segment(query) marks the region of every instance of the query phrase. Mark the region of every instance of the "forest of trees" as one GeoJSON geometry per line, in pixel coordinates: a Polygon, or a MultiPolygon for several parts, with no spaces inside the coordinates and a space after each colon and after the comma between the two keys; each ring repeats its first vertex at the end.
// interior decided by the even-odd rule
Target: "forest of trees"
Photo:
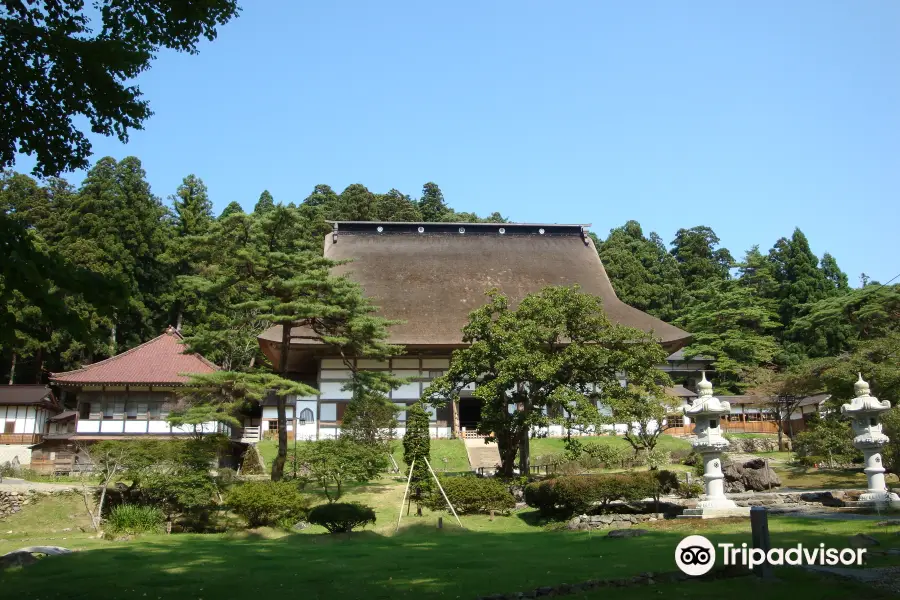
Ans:
{"type": "MultiPolygon", "coordinates": [[[[44,382],[49,372],[73,368],[108,357],[160,334],[170,323],[182,329],[193,347],[226,368],[244,369],[262,359],[254,337],[269,324],[234,312],[247,309],[250,291],[231,284],[223,294],[210,294],[210,287],[228,267],[227,258],[253,249],[278,247],[277,236],[291,236],[291,247],[320,251],[329,220],[442,221],[506,221],[498,212],[483,218],[451,209],[436,183],[426,183],[417,199],[394,189],[382,194],[355,183],[339,193],[326,185],[318,185],[305,197],[279,202],[264,190],[249,213],[234,201],[217,216],[202,179],[190,174],[165,202],[151,191],[139,158],[128,157],[120,161],[106,157],[97,161],[77,188],[59,177],[40,180],[8,170],[0,175],[0,203],[8,235],[5,251],[18,258],[4,265],[1,370],[5,382],[27,383],[44,382]],[[240,337],[233,334],[236,320],[248,324],[240,337]]],[[[602,238],[591,234],[619,297],[628,304],[682,327],[694,335],[686,354],[713,356],[718,390],[744,392],[760,381],[760,372],[813,371],[822,383],[843,390],[841,377],[858,368],[871,374],[896,359],[900,327],[900,287],[861,279],[861,287],[853,289],[832,255],[815,256],[800,228],[773,243],[767,252],[754,245],[737,260],[708,226],[678,229],[668,244],[656,233],[645,234],[638,222],[630,221],[602,238]]],[[[872,381],[873,389],[896,399],[898,379],[886,371],[872,381]]]]}

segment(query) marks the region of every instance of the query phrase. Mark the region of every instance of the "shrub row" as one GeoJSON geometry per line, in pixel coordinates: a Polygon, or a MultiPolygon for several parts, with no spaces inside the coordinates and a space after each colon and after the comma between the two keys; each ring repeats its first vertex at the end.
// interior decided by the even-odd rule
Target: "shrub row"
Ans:
{"type": "Polygon", "coordinates": [[[525,500],[528,505],[539,510],[544,515],[559,515],[566,516],[576,513],[586,512],[597,504],[602,508],[617,500],[632,502],[647,498],[657,498],[678,488],[677,474],[664,470],[616,474],[565,476],[532,483],[525,487],[525,500]]]}
{"type": "MultiPolygon", "coordinates": [[[[492,510],[500,512],[512,510],[515,506],[515,499],[509,490],[508,486],[500,480],[492,478],[484,478],[470,475],[451,477],[441,477],[441,485],[457,512],[461,514],[486,513],[492,510]]],[[[449,510],[444,499],[439,490],[433,488],[425,503],[431,510],[449,510]]]]}

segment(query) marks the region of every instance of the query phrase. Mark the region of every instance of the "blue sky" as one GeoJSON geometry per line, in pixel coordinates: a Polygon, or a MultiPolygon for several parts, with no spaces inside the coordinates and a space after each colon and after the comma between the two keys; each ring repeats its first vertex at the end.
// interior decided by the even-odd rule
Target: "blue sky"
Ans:
{"type": "MultiPolygon", "coordinates": [[[[338,190],[358,181],[378,193],[394,187],[417,197],[424,182],[436,181],[454,209],[487,213],[496,210],[518,222],[587,222],[600,235],[632,218],[670,242],[679,226],[710,225],[736,257],[757,242],[764,250],[799,225],[817,253],[832,252],[855,285],[860,271],[884,282],[900,271],[900,3],[890,0],[845,1],[677,2],[504,2],[312,2],[244,0],[243,13],[195,56],[164,52],[137,82],[156,113],[127,145],[93,137],[95,156],[140,156],[156,195],[168,197],[186,174],[195,173],[206,181],[217,211],[234,199],[249,209],[264,188],[282,202],[301,201],[318,182],[338,190]]],[[[27,172],[33,164],[25,157],[16,167],[27,172]]]]}

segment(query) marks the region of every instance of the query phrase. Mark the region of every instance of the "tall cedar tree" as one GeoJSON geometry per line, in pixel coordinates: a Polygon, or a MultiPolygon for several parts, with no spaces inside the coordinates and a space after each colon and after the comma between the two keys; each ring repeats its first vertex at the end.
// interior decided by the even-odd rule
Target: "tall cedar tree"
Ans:
{"type": "Polygon", "coordinates": [[[483,401],[479,431],[496,439],[501,458],[501,471],[506,476],[512,476],[517,452],[520,472],[527,475],[530,466],[529,439],[532,427],[548,424],[546,413],[555,413],[564,409],[600,424],[603,419],[596,404],[601,399],[613,408],[613,413],[631,411],[647,397],[662,399],[662,389],[658,383],[669,379],[655,367],[666,358],[666,352],[646,333],[611,323],[604,313],[601,299],[581,292],[575,287],[548,287],[523,299],[516,309],[510,309],[507,297],[495,290],[489,292],[489,303],[471,313],[462,337],[469,347],[454,351],[450,369],[426,390],[423,399],[435,405],[454,400],[465,386],[477,384],[473,394],[483,401]],[[620,386],[618,373],[628,373],[629,387],[620,386]]]}
{"type": "Polygon", "coordinates": [[[669,254],[662,240],[655,232],[645,237],[639,222],[631,220],[621,227],[611,229],[607,238],[601,242],[594,238],[599,255],[620,299],[627,304],[667,321],[674,320],[681,308],[684,284],[677,260],[669,254]]]}
{"type": "MultiPolygon", "coordinates": [[[[235,305],[237,313],[233,327],[240,329],[250,320],[262,320],[281,326],[281,360],[274,368],[277,374],[285,380],[289,372],[289,345],[295,340],[318,341],[342,357],[354,373],[350,385],[354,395],[370,390],[381,392],[397,383],[388,373],[359,371],[354,368],[353,357],[386,358],[400,350],[386,343],[388,321],[374,316],[376,308],[364,297],[358,284],[345,277],[334,277],[328,271],[339,263],[325,258],[318,252],[303,246],[298,209],[277,204],[272,210],[253,217],[236,215],[225,220],[242,219],[247,228],[241,231],[250,238],[241,251],[225,258],[221,269],[213,270],[211,279],[199,282],[215,293],[237,286],[245,286],[248,299],[235,305]]],[[[287,454],[286,394],[278,394],[277,399],[278,423],[278,453],[272,468],[272,480],[281,479],[287,454]]]]}
{"type": "Polygon", "coordinates": [[[672,243],[671,255],[676,258],[686,288],[689,293],[706,285],[711,282],[729,279],[729,270],[733,265],[734,261],[729,251],[724,248],[718,248],[720,240],[713,230],[706,226],[698,226],[688,229],[679,229],[672,243]]]}
{"type": "Polygon", "coordinates": [[[0,130],[0,167],[12,166],[18,153],[36,156],[35,174],[48,175],[87,167],[92,146],[86,135],[76,127],[76,123],[89,124],[91,133],[117,137],[121,142],[127,142],[129,129],[142,129],[142,122],[153,114],[133,79],[149,68],[152,60],[162,48],[195,54],[200,38],[215,40],[218,28],[238,14],[237,0],[129,2],[97,0],[88,9],[83,2],[5,1],[0,9],[0,71],[0,106],[4,107],[3,126],[0,130]]]}
{"type": "Polygon", "coordinates": [[[159,258],[169,264],[176,278],[172,287],[171,312],[176,329],[181,330],[186,309],[200,309],[200,299],[180,282],[179,277],[194,275],[197,271],[196,259],[200,251],[196,246],[205,244],[205,235],[209,232],[214,220],[211,203],[205,183],[195,175],[187,175],[170,199],[173,205],[174,215],[173,223],[174,235],[166,254],[159,258]]]}
{"type": "Polygon", "coordinates": [[[404,461],[408,467],[413,465],[412,482],[420,488],[427,486],[430,479],[430,474],[424,459],[430,457],[430,416],[421,402],[416,402],[407,409],[406,432],[403,437],[404,461]]]}
{"type": "Polygon", "coordinates": [[[447,206],[442,193],[438,185],[432,182],[423,185],[422,196],[418,201],[418,207],[424,222],[438,222],[445,221],[452,212],[447,206]]]}

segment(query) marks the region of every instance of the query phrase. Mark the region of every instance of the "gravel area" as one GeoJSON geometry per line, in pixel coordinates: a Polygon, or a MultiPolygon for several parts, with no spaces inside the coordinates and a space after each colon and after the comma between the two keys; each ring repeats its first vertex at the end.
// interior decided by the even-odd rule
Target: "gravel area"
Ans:
{"type": "Polygon", "coordinates": [[[81,485],[73,483],[54,483],[34,482],[13,478],[3,478],[0,482],[0,491],[13,491],[17,492],[38,491],[82,490],[81,485]]]}

